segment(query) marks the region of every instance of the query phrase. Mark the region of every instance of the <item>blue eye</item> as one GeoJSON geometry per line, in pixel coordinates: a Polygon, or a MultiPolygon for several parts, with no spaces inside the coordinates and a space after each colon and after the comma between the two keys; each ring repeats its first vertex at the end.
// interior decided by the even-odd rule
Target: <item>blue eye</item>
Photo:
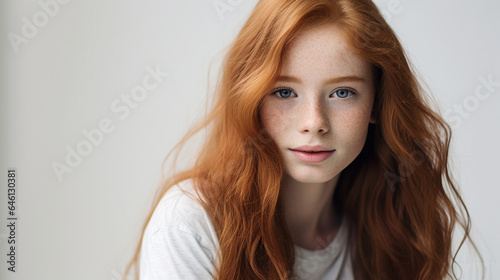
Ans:
{"type": "Polygon", "coordinates": [[[340,90],[336,90],[333,94],[337,96],[335,97],[342,98],[346,98],[352,95],[353,93],[354,95],[354,92],[350,90],[346,89],[338,89],[340,90]]]}
{"type": "Polygon", "coordinates": [[[284,88],[276,90],[273,94],[279,95],[278,96],[281,98],[287,98],[291,97],[294,93],[291,89],[284,88]]]}

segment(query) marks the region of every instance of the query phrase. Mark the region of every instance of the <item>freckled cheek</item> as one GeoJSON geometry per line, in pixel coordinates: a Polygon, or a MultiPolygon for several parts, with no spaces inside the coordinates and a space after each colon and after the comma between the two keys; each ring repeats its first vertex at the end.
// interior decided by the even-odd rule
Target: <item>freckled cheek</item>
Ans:
{"type": "Polygon", "coordinates": [[[270,107],[264,106],[260,113],[261,120],[263,128],[268,132],[275,141],[278,141],[282,137],[283,137],[291,122],[285,111],[275,107],[270,107]]]}
{"type": "Polygon", "coordinates": [[[362,138],[366,133],[368,126],[370,115],[369,111],[363,110],[352,110],[348,111],[344,111],[333,118],[334,122],[332,126],[336,133],[336,134],[345,136],[345,138],[351,141],[358,138],[362,138]]]}

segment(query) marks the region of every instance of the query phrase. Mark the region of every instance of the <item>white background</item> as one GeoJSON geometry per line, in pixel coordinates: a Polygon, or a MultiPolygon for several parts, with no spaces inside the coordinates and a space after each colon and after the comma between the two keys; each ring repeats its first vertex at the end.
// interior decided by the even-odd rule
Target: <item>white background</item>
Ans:
{"type": "MultiPolygon", "coordinates": [[[[217,74],[220,58],[257,1],[220,0],[228,5],[233,4],[230,10],[218,14],[211,0],[200,1],[118,0],[73,0],[63,5],[43,22],[43,9],[38,0],[10,1],[1,3],[1,124],[1,176],[0,279],[86,279],[117,280],[136,245],[143,222],[160,179],[162,160],[197,118],[203,115],[209,86],[206,82],[217,74]],[[108,118],[114,128],[69,172],[63,174],[60,182],[53,169],[54,161],[66,165],[67,147],[74,149],[86,138],[81,131],[97,129],[101,121],[108,118]],[[7,272],[7,170],[12,167],[17,170],[17,232],[16,273],[7,272]],[[130,96],[132,88],[140,85],[148,67],[170,73],[126,116],[115,112],[109,107],[124,95],[130,96]],[[23,35],[24,17],[33,24],[36,20],[41,26],[27,38],[23,35]],[[14,46],[8,37],[14,33],[25,38],[24,43],[14,46]]],[[[499,196],[500,120],[496,111],[500,108],[500,86],[496,86],[486,99],[480,100],[474,95],[482,77],[500,82],[499,1],[431,0],[378,0],[377,4],[399,36],[415,66],[454,128],[452,157],[456,176],[473,221],[473,236],[485,258],[487,279],[500,279],[499,196]],[[457,105],[465,108],[461,116],[456,110],[457,105]]],[[[465,252],[462,256],[465,279],[478,279],[477,267],[465,252]]]]}

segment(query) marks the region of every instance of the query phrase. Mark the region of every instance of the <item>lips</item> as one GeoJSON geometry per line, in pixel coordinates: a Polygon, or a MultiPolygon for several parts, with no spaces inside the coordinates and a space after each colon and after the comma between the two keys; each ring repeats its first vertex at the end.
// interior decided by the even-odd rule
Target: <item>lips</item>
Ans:
{"type": "Polygon", "coordinates": [[[293,148],[290,150],[305,152],[330,152],[335,150],[327,147],[320,145],[311,146],[309,145],[306,145],[294,148],[293,148]]]}
{"type": "Polygon", "coordinates": [[[316,163],[321,162],[333,155],[335,149],[330,149],[324,146],[318,145],[314,146],[301,146],[290,150],[294,157],[304,162],[311,163],[316,163]]]}

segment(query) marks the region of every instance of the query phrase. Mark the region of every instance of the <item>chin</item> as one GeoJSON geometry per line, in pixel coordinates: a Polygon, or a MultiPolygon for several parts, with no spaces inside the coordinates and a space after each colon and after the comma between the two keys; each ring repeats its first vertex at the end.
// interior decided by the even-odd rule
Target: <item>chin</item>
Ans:
{"type": "Polygon", "coordinates": [[[298,182],[303,183],[307,183],[311,184],[318,183],[324,183],[329,181],[335,178],[338,174],[339,173],[332,173],[326,174],[322,172],[313,171],[309,170],[286,170],[285,174],[292,179],[298,182]]]}

